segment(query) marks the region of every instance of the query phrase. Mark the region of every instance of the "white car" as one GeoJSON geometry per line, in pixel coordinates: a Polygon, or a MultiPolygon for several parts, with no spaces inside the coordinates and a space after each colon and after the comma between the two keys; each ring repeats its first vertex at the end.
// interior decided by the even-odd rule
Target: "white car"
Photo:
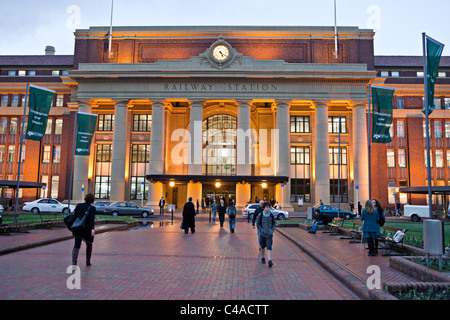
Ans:
{"type": "MultiPolygon", "coordinates": [[[[67,204],[63,204],[58,201],[54,199],[40,199],[30,202],[25,202],[23,207],[23,211],[30,211],[35,214],[37,214],[40,212],[61,212],[65,214],[69,214],[69,209],[67,204]]],[[[75,210],[75,206],[71,205],[70,206],[70,212],[73,212],[75,210]]]]}
{"type": "MultiPolygon", "coordinates": [[[[276,219],[281,220],[288,219],[289,216],[287,211],[279,210],[272,207],[270,207],[270,211],[274,216],[276,219]]],[[[249,204],[244,208],[242,213],[244,217],[250,216],[250,218],[252,218],[255,211],[259,205],[260,204],[249,204]]]]}

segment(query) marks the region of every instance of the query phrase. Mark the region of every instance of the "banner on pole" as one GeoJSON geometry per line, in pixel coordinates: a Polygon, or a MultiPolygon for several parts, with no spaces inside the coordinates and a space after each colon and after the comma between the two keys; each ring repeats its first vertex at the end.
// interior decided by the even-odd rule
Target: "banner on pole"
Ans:
{"type": "Polygon", "coordinates": [[[48,116],[53,100],[55,92],[48,89],[30,85],[29,92],[29,109],[27,129],[25,139],[40,141],[44,135],[47,127],[48,116]]]}
{"type": "Polygon", "coordinates": [[[99,115],[86,113],[78,112],[78,119],[76,137],[76,142],[75,155],[90,155],[90,145],[96,128],[97,116],[99,115]]]}
{"type": "MultiPolygon", "coordinates": [[[[428,103],[428,115],[430,115],[435,108],[434,103],[435,82],[438,72],[441,56],[445,45],[425,35],[426,43],[426,71],[427,91],[428,103]]],[[[421,112],[426,113],[426,106],[424,106],[424,110],[421,112]]]]}
{"type": "Polygon", "coordinates": [[[372,86],[371,89],[373,110],[372,131],[372,142],[377,143],[387,143],[391,142],[390,130],[392,125],[393,105],[393,99],[394,89],[390,88],[378,87],[372,86]]]}

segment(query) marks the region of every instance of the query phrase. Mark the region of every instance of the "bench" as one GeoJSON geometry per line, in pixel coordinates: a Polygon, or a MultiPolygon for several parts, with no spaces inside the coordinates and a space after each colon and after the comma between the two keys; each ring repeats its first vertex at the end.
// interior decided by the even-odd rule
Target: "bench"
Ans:
{"type": "Polygon", "coordinates": [[[14,218],[14,222],[0,225],[0,234],[4,234],[8,235],[12,232],[23,232],[28,233],[27,227],[31,224],[28,222],[17,222],[17,218],[20,217],[20,214],[4,214],[6,215],[2,215],[2,219],[9,218],[14,218]]]}
{"type": "Polygon", "coordinates": [[[350,243],[360,243],[360,242],[362,235],[362,231],[363,221],[359,220],[353,220],[353,226],[351,231],[350,232],[350,239],[351,239],[350,243]]]}
{"type": "Polygon", "coordinates": [[[343,226],[345,219],[343,218],[339,218],[335,217],[332,222],[328,224],[329,228],[329,231],[326,233],[331,233],[328,235],[332,236],[350,233],[351,229],[345,228],[343,226]]]}
{"type": "Polygon", "coordinates": [[[379,229],[382,233],[383,234],[378,237],[378,242],[384,243],[385,254],[383,255],[392,255],[391,253],[393,248],[395,247],[401,249],[401,255],[405,255],[406,251],[404,247],[403,242],[404,237],[399,241],[398,242],[393,239],[394,235],[399,231],[403,231],[405,234],[407,231],[407,229],[398,228],[385,225],[379,229]]]}
{"type": "Polygon", "coordinates": [[[63,223],[63,219],[57,218],[57,214],[59,213],[53,212],[39,212],[40,218],[41,218],[41,222],[43,225],[43,227],[51,228],[60,224],[63,223]],[[49,218],[49,217],[53,217],[54,218],[49,218]]]}

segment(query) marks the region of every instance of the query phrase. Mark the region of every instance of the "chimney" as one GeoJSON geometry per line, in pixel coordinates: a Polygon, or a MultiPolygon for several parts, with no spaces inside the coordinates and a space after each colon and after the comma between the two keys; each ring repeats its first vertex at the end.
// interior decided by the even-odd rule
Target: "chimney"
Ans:
{"type": "Polygon", "coordinates": [[[55,55],[55,47],[51,46],[46,46],[45,51],[45,55],[55,55]]]}

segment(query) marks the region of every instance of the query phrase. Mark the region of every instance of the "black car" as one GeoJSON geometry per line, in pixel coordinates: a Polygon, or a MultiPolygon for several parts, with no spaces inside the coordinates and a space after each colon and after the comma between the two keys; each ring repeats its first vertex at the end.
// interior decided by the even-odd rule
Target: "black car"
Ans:
{"type": "Polygon", "coordinates": [[[105,201],[97,201],[93,204],[96,208],[97,214],[104,214],[104,207],[107,206],[111,205],[111,202],[105,201]]]}
{"type": "MultiPolygon", "coordinates": [[[[338,208],[337,206],[327,205],[322,205],[318,207],[317,207],[320,211],[322,214],[326,214],[333,218],[338,216],[338,208]]],[[[339,210],[339,217],[348,220],[352,219],[356,217],[356,214],[350,211],[342,210],[343,209],[339,210]]]]}

